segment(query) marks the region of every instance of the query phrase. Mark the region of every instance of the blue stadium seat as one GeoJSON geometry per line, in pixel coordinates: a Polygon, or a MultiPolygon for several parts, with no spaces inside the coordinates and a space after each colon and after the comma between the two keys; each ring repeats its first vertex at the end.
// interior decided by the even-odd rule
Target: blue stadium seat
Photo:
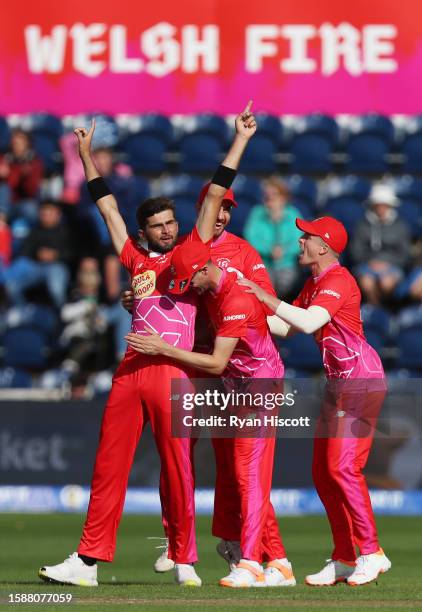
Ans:
{"type": "Polygon", "coordinates": [[[47,173],[57,172],[60,168],[61,155],[59,141],[63,133],[63,126],[59,117],[46,113],[34,113],[30,115],[31,136],[34,148],[42,160],[47,173]]]}
{"type": "Polygon", "coordinates": [[[240,163],[240,171],[248,173],[252,172],[259,173],[268,173],[275,172],[277,168],[277,154],[281,146],[283,130],[282,125],[278,117],[265,113],[257,113],[256,117],[259,127],[259,129],[254,137],[249,143],[240,163]]]}
{"type": "Polygon", "coordinates": [[[390,151],[393,139],[394,129],[391,120],[387,117],[373,113],[362,115],[354,118],[349,128],[345,150],[348,157],[346,164],[347,171],[352,172],[375,173],[385,172],[388,167],[387,155],[390,151]]]}
{"type": "Polygon", "coordinates": [[[382,349],[385,345],[389,336],[390,320],[390,315],[384,308],[378,307],[368,304],[363,304],[361,310],[361,314],[363,322],[365,335],[370,345],[374,347],[378,351],[382,349]]]}
{"type": "Polygon", "coordinates": [[[139,227],[136,218],[136,210],[140,203],[142,202],[150,196],[150,190],[148,181],[139,176],[133,176],[128,179],[131,183],[130,194],[130,200],[126,197],[119,199],[118,193],[115,193],[116,198],[119,203],[119,210],[125,221],[129,235],[137,235],[139,227]]]}
{"type": "Polygon", "coordinates": [[[155,173],[159,173],[165,170],[166,166],[166,154],[173,140],[173,128],[169,119],[162,115],[151,113],[139,117],[139,121],[136,132],[127,134],[121,144],[121,149],[127,157],[127,160],[135,172],[155,173]]]}
{"type": "Polygon", "coordinates": [[[401,144],[401,151],[404,157],[402,169],[405,172],[414,173],[418,173],[422,172],[422,115],[417,116],[408,117],[404,127],[404,133],[401,144]]]}
{"type": "Polygon", "coordinates": [[[16,306],[9,308],[6,314],[6,325],[7,329],[12,329],[26,326],[37,329],[45,334],[52,339],[56,335],[60,322],[55,310],[48,306],[28,303],[22,306],[16,306]]]}
{"type": "Polygon", "coordinates": [[[212,136],[219,141],[222,148],[226,147],[228,143],[228,137],[229,129],[225,120],[222,116],[211,113],[200,113],[195,115],[185,117],[183,122],[182,133],[182,137],[191,134],[200,134],[212,136]]]}
{"type": "Polygon", "coordinates": [[[399,356],[396,365],[399,368],[407,368],[411,370],[422,370],[422,326],[414,328],[404,329],[400,331],[397,337],[397,344],[399,351],[399,356]]]}
{"type": "Polygon", "coordinates": [[[348,175],[344,177],[337,177],[331,180],[326,187],[323,214],[328,214],[340,220],[345,226],[348,232],[353,232],[356,225],[364,215],[365,211],[363,205],[367,198],[371,187],[370,182],[365,179],[352,175],[348,175]]]}
{"type": "Polygon", "coordinates": [[[291,140],[289,150],[292,156],[292,162],[290,168],[293,172],[304,173],[326,173],[330,171],[332,167],[331,157],[337,142],[338,134],[338,127],[334,119],[328,116],[316,113],[298,119],[294,127],[294,131],[291,140]]]}
{"type": "Polygon", "coordinates": [[[313,371],[317,371],[322,369],[322,361],[320,352],[312,335],[299,333],[279,341],[280,354],[284,362],[286,367],[295,369],[313,371]]]}
{"type": "Polygon", "coordinates": [[[9,367],[5,368],[0,368],[0,389],[17,388],[31,388],[32,384],[32,380],[30,374],[22,370],[9,367]]]}
{"type": "Polygon", "coordinates": [[[10,138],[10,130],[8,124],[6,120],[3,116],[0,116],[0,152],[6,151],[8,149],[10,138]]]}
{"type": "Polygon", "coordinates": [[[402,175],[395,180],[394,187],[396,195],[401,201],[411,201],[422,205],[422,179],[409,175],[402,175]]]}
{"type": "Polygon", "coordinates": [[[180,168],[181,172],[186,172],[211,173],[220,162],[227,144],[228,127],[224,119],[220,116],[209,113],[205,113],[189,117],[184,121],[182,134],[178,142],[178,146],[180,153],[180,168]]]}
{"type": "Polygon", "coordinates": [[[324,214],[334,217],[343,223],[348,233],[352,234],[356,226],[363,217],[365,212],[363,206],[355,200],[350,198],[342,198],[337,200],[328,201],[325,209],[324,210],[324,214]]]}
{"type": "Polygon", "coordinates": [[[223,157],[223,149],[218,139],[211,135],[198,133],[184,135],[180,142],[180,154],[181,158],[180,165],[180,171],[185,172],[212,173],[221,161],[223,157]]]}
{"type": "Polygon", "coordinates": [[[191,204],[195,204],[202,189],[206,181],[198,177],[192,176],[188,174],[182,174],[170,176],[160,181],[159,189],[160,195],[173,199],[177,199],[177,198],[189,201],[191,204]]]}
{"type": "Polygon", "coordinates": [[[258,132],[250,141],[240,163],[240,171],[247,173],[251,172],[260,173],[274,173],[277,169],[277,158],[278,148],[274,141],[270,136],[258,132]]]}
{"type": "Polygon", "coordinates": [[[290,196],[289,200],[291,204],[297,208],[303,218],[310,219],[315,216],[315,205],[317,197],[317,190],[315,182],[310,178],[296,174],[286,178],[286,180],[290,196]]]}
{"type": "Polygon", "coordinates": [[[175,195],[174,200],[176,204],[176,217],[178,221],[179,227],[179,235],[183,235],[189,233],[193,228],[197,217],[197,213],[194,201],[190,199],[183,198],[175,195]]]}
{"type": "Polygon", "coordinates": [[[7,366],[40,370],[46,367],[50,349],[46,334],[40,330],[33,327],[25,326],[7,329],[3,337],[3,363],[7,366]]]}
{"type": "Polygon", "coordinates": [[[399,216],[406,222],[411,233],[413,237],[417,238],[422,236],[422,206],[414,202],[414,201],[402,199],[398,211],[399,216]]]}
{"type": "Polygon", "coordinates": [[[245,210],[245,208],[250,208],[255,205],[262,204],[263,197],[261,184],[257,179],[240,174],[238,174],[233,184],[233,190],[235,195],[235,199],[240,208],[244,208],[243,214],[248,214],[249,210],[245,210]]]}
{"type": "Polygon", "coordinates": [[[422,306],[412,306],[402,310],[399,314],[396,321],[398,328],[397,342],[399,353],[397,363],[395,364],[396,368],[403,368],[411,370],[422,370],[422,306]]]}

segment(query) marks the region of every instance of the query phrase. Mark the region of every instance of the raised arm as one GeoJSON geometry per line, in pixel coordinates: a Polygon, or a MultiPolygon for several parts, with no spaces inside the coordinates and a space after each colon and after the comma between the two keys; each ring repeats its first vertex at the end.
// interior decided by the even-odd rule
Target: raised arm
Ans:
{"type": "Polygon", "coordinates": [[[250,111],[253,101],[249,101],[244,111],[237,116],[235,122],[235,126],[236,130],[233,142],[225,158],[213,178],[211,184],[197,218],[196,226],[199,234],[204,242],[208,242],[213,237],[214,229],[221,203],[227,190],[234,178],[242,156],[245,150],[249,140],[255,134],[257,125],[254,117],[250,111]]]}
{"type": "Polygon", "coordinates": [[[169,344],[156,333],[152,333],[144,335],[129,333],[125,338],[130,346],[138,352],[151,355],[162,355],[185,365],[191,367],[201,370],[209,374],[219,375],[224,371],[231,356],[238,342],[239,338],[216,337],[213,352],[212,354],[204,354],[180,349],[169,344]]]}
{"type": "Polygon", "coordinates": [[[95,119],[93,119],[89,131],[85,128],[78,128],[73,131],[78,138],[79,153],[84,169],[88,187],[107,226],[115,251],[119,256],[128,237],[128,235],[125,223],[118,209],[117,201],[111,192],[107,188],[93,161],[91,154],[91,143],[95,128],[95,119]]]}

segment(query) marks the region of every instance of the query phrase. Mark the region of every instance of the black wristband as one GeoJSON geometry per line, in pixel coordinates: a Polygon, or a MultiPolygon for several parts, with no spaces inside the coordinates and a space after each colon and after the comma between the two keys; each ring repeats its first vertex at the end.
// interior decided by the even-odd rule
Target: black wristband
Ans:
{"type": "Polygon", "coordinates": [[[227,167],[221,164],[217,169],[211,181],[213,183],[226,188],[226,190],[230,188],[237,174],[236,170],[227,167]]]}
{"type": "Polygon", "coordinates": [[[94,202],[97,202],[101,198],[111,194],[112,193],[107,185],[106,181],[102,177],[98,177],[87,182],[87,187],[90,195],[94,202]]]}

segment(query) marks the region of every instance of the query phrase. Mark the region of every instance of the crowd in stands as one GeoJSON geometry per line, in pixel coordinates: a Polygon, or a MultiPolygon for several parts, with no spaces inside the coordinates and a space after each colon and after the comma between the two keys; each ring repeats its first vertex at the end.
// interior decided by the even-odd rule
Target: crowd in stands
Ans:
{"type": "MultiPolygon", "coordinates": [[[[234,210],[229,230],[245,237],[262,256],[279,295],[292,300],[304,280],[297,263],[299,230],[295,227],[295,217],[315,218],[329,213],[343,221],[351,239],[343,260],[357,277],[364,297],[363,317],[368,338],[381,353],[389,371],[400,376],[422,375],[422,183],[419,177],[414,145],[412,167],[404,152],[409,139],[419,136],[418,128],[412,132],[402,117],[395,127],[391,119],[368,116],[368,131],[362,135],[356,127],[358,118],[337,119],[317,115],[295,120],[262,115],[256,143],[246,156],[233,188],[240,208],[234,210]],[[366,138],[364,148],[359,148],[359,135],[366,138]],[[349,124],[348,138],[340,139],[349,124]],[[367,166],[359,166],[366,154],[367,166]]],[[[131,320],[120,304],[120,292],[127,287],[127,277],[113,251],[106,227],[88,194],[72,130],[80,120],[40,114],[29,117],[0,118],[0,387],[23,387],[66,388],[76,397],[108,388],[111,371],[125,351],[124,337],[131,320]]],[[[94,146],[95,163],[116,197],[130,234],[137,235],[135,208],[146,196],[162,194],[174,198],[182,234],[191,229],[195,216],[195,202],[201,188],[217,164],[229,136],[226,120],[212,115],[171,119],[154,115],[139,117],[99,118],[94,146]]],[[[320,359],[307,337],[280,342],[280,349],[292,376],[320,371],[320,359]]]]}

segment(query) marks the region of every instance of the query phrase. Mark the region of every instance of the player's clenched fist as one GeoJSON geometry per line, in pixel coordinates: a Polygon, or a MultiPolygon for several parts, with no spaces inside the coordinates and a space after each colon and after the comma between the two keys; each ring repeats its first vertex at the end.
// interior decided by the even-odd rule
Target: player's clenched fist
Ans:
{"type": "Polygon", "coordinates": [[[91,124],[89,131],[83,127],[77,128],[73,131],[78,140],[80,158],[84,159],[83,158],[90,155],[91,145],[92,138],[95,130],[95,118],[93,118],[91,124]]]}
{"type": "Polygon", "coordinates": [[[251,112],[252,100],[249,100],[248,104],[243,111],[236,117],[235,124],[237,134],[241,135],[248,139],[252,137],[256,131],[257,127],[257,124],[254,116],[251,112]]]}

